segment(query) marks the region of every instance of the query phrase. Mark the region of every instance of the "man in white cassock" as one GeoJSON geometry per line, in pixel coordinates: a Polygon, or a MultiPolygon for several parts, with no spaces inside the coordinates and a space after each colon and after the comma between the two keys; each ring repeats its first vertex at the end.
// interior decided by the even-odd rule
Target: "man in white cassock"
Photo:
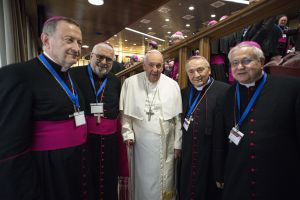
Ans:
{"type": "Polygon", "coordinates": [[[175,191],[175,159],[180,156],[181,142],[182,133],[181,130],[180,113],[182,113],[182,106],[180,90],[178,83],[163,74],[163,58],[161,53],[156,50],[151,50],[145,55],[143,67],[145,72],[137,74],[126,79],[122,87],[120,99],[120,109],[122,112],[122,132],[123,138],[129,148],[133,150],[131,156],[131,177],[133,181],[133,191],[132,198],[136,200],[161,200],[174,199],[176,194],[175,191]]]}

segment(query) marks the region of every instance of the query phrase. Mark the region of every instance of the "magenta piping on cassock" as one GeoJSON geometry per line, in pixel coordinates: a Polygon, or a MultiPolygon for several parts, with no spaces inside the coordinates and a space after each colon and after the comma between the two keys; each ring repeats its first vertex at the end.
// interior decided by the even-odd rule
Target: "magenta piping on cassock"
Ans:
{"type": "Polygon", "coordinates": [[[225,56],[223,55],[212,55],[211,58],[211,64],[215,64],[218,65],[226,63],[225,62],[225,56]]]}
{"type": "Polygon", "coordinates": [[[35,121],[34,139],[32,147],[32,151],[39,151],[56,150],[61,149],[78,146],[86,142],[87,130],[87,125],[82,125],[76,128],[74,118],[66,120],[60,121],[35,121]]]}
{"type": "Polygon", "coordinates": [[[112,119],[101,118],[101,121],[99,125],[97,122],[97,118],[93,116],[87,116],[88,132],[90,134],[104,135],[108,135],[113,134],[117,132],[117,119],[111,120],[112,119]]]}

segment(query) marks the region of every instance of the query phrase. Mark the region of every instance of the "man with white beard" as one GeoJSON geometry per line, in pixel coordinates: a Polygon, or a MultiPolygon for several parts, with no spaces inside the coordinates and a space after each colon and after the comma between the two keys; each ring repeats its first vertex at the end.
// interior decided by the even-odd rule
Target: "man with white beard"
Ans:
{"type": "Polygon", "coordinates": [[[88,128],[87,145],[87,162],[89,169],[88,179],[90,182],[88,186],[89,190],[87,192],[89,199],[104,199],[117,200],[118,160],[118,147],[117,124],[117,118],[119,114],[119,109],[120,81],[115,75],[110,72],[113,63],[114,51],[113,47],[106,43],[100,43],[95,45],[90,56],[90,63],[86,66],[72,68],[72,74],[80,89],[84,95],[86,108],[88,128]]]}

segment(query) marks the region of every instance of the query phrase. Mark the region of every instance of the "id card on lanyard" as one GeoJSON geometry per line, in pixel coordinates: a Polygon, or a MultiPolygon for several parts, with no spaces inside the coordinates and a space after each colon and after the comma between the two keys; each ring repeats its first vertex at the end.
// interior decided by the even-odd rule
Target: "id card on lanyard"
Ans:
{"type": "Polygon", "coordinates": [[[51,74],[59,84],[67,95],[73,104],[75,109],[74,108],[75,112],[69,116],[74,116],[75,122],[76,127],[86,124],[85,115],[84,116],[84,111],[80,111],[79,100],[78,94],[74,87],[73,81],[72,80],[69,74],[68,73],[68,77],[70,81],[72,88],[72,92],[70,89],[57,73],[51,65],[47,60],[43,54],[41,54],[38,56],[39,60],[43,63],[43,65],[51,74]]]}
{"type": "Polygon", "coordinates": [[[231,129],[228,139],[229,137],[230,142],[232,142],[236,145],[239,145],[240,141],[244,135],[239,129],[249,112],[256,100],[257,100],[258,96],[262,90],[264,85],[266,81],[267,76],[264,72],[263,79],[258,86],[255,92],[250,100],[241,117],[240,116],[240,98],[239,83],[236,84],[236,98],[238,113],[238,118],[239,116],[238,123],[231,129]]]}
{"type": "Polygon", "coordinates": [[[183,124],[183,128],[187,131],[188,131],[189,126],[191,122],[192,120],[193,122],[192,114],[195,109],[197,103],[201,95],[201,91],[199,91],[197,96],[193,102],[192,104],[192,97],[194,92],[194,88],[192,86],[190,91],[189,98],[189,108],[185,119],[183,124]]]}
{"type": "Polygon", "coordinates": [[[97,92],[95,86],[93,77],[92,72],[92,70],[90,64],[88,64],[87,69],[88,67],[88,72],[90,81],[94,92],[95,98],[96,103],[90,103],[91,113],[92,114],[97,117],[97,123],[100,123],[101,117],[102,115],[103,117],[103,108],[104,106],[102,102],[98,102],[98,97],[104,89],[106,85],[107,81],[107,78],[105,79],[98,90],[97,92]]]}

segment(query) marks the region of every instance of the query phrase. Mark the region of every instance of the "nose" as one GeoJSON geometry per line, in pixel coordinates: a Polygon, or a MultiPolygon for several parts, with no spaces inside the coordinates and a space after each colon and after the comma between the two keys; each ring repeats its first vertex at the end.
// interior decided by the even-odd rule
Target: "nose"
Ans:
{"type": "Polygon", "coordinates": [[[72,46],[72,50],[78,53],[78,55],[80,55],[81,49],[81,44],[75,41],[74,41],[72,46]]]}

